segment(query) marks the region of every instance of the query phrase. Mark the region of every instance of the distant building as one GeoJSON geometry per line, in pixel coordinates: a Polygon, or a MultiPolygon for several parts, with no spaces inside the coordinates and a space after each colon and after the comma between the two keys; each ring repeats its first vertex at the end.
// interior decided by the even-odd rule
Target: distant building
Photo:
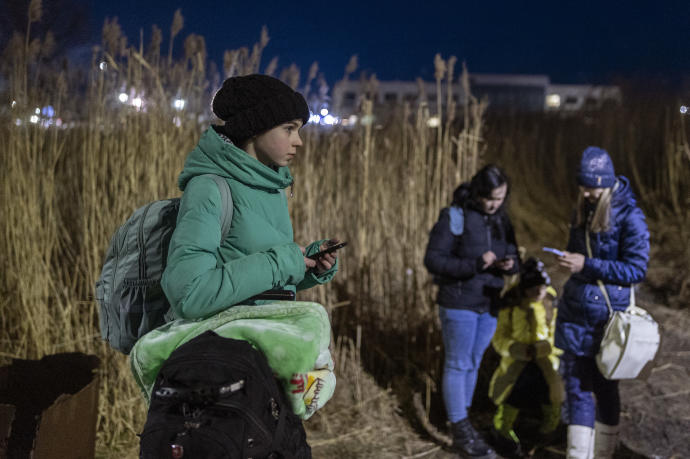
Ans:
{"type": "MultiPolygon", "coordinates": [[[[551,84],[550,79],[547,75],[494,74],[470,74],[470,91],[474,97],[488,99],[489,105],[488,110],[495,113],[506,112],[561,112],[566,113],[584,110],[600,109],[608,104],[617,104],[621,102],[621,92],[617,86],[572,85],[551,84]]],[[[422,100],[426,101],[432,115],[438,112],[437,106],[436,83],[425,81],[407,81],[393,80],[389,81],[349,80],[336,83],[332,92],[332,114],[343,119],[358,113],[361,101],[366,98],[374,101],[377,115],[384,116],[395,107],[406,102],[414,110],[422,100]]],[[[466,99],[463,89],[459,83],[454,83],[451,89],[450,98],[461,107],[466,99]]],[[[441,86],[441,108],[445,109],[448,99],[448,86],[444,82],[441,86]]]]}
{"type": "Polygon", "coordinates": [[[489,102],[489,109],[493,111],[526,112],[539,112],[544,110],[544,103],[550,80],[547,75],[491,74],[470,74],[470,90],[473,95],[478,98],[486,97],[489,102]]]}
{"type": "Polygon", "coordinates": [[[616,86],[584,85],[568,85],[554,84],[548,86],[544,107],[546,111],[571,112],[585,110],[598,110],[603,108],[608,105],[616,105],[621,103],[622,98],[620,88],[616,86]]]}

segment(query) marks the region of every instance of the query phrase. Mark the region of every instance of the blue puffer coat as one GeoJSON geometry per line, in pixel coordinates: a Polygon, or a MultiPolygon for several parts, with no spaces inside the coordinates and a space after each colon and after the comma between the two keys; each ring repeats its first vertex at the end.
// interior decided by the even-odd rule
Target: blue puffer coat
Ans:
{"type": "Polygon", "coordinates": [[[557,319],[555,342],[556,347],[580,356],[594,356],[598,350],[605,324],[609,315],[604,297],[597,283],[597,278],[603,281],[614,310],[623,310],[628,306],[630,299],[630,286],[643,280],[646,272],[649,255],[649,234],[644,214],[637,206],[627,178],[618,176],[618,187],[613,193],[611,204],[610,231],[590,234],[590,243],[592,251],[592,258],[587,256],[584,227],[571,227],[567,251],[584,254],[586,258],[583,270],[572,275],[565,285],[557,319]]]}

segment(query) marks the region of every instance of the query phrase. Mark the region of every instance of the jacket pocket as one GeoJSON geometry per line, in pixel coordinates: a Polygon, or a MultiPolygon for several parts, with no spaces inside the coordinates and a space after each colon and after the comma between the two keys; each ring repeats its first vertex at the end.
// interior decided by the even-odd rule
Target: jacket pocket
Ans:
{"type": "Polygon", "coordinates": [[[630,286],[612,285],[607,285],[607,291],[609,295],[610,300],[613,306],[623,307],[627,307],[630,302],[630,286]]]}

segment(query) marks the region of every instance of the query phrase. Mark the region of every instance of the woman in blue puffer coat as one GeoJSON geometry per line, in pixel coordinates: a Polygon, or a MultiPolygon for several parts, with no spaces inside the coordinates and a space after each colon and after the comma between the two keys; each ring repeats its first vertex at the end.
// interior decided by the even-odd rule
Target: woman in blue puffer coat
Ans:
{"type": "Polygon", "coordinates": [[[566,392],[565,413],[568,426],[568,458],[611,458],[617,442],[620,407],[618,381],[605,379],[597,368],[595,359],[609,314],[605,298],[597,283],[600,279],[604,284],[613,310],[624,310],[630,303],[631,288],[644,279],[649,255],[649,234],[644,214],[639,209],[627,178],[615,175],[612,161],[607,152],[599,147],[588,147],[583,153],[577,178],[581,188],[566,253],[558,260],[560,265],[570,270],[572,275],[565,285],[556,325],[555,346],[565,351],[560,361],[566,392]],[[589,237],[591,257],[586,246],[586,230],[589,237]]]}
{"type": "Polygon", "coordinates": [[[497,320],[495,316],[500,292],[504,285],[503,275],[516,273],[519,269],[514,231],[504,205],[509,192],[508,178],[496,165],[487,165],[474,175],[470,183],[462,184],[455,190],[452,205],[441,210],[439,218],[431,231],[424,261],[425,265],[439,286],[437,300],[441,321],[445,355],[443,377],[443,395],[448,418],[451,423],[454,450],[468,457],[479,458],[494,458],[494,453],[470,423],[468,414],[477,380],[479,365],[496,329],[497,320]]]}

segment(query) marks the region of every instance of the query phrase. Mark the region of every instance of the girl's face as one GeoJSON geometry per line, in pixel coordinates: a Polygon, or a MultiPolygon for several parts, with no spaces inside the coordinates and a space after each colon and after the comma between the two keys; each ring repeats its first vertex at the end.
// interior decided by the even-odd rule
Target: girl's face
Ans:
{"type": "Polygon", "coordinates": [[[586,200],[592,204],[596,204],[603,193],[605,189],[603,188],[590,188],[579,186],[580,190],[583,196],[586,200]]]}
{"type": "Polygon", "coordinates": [[[480,197],[479,200],[482,207],[483,212],[487,214],[494,214],[501,206],[505,200],[507,193],[507,185],[505,183],[497,187],[492,190],[489,197],[480,197]]]}
{"type": "Polygon", "coordinates": [[[296,119],[277,126],[259,135],[253,139],[248,146],[248,153],[253,153],[260,162],[269,166],[277,166],[281,167],[289,165],[296,154],[296,148],[302,146],[303,144],[299,134],[299,130],[302,126],[302,119],[296,119]]]}

